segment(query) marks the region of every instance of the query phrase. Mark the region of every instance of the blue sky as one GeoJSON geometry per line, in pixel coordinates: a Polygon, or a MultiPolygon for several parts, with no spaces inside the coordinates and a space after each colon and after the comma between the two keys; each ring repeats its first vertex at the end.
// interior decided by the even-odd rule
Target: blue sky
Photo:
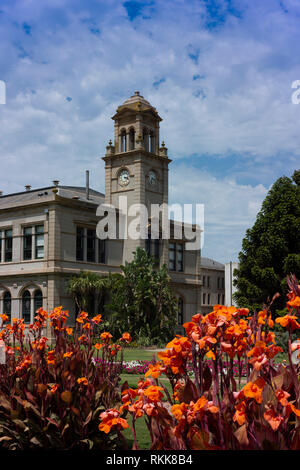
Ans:
{"type": "Polygon", "coordinates": [[[161,132],[173,161],[170,168],[170,203],[205,203],[205,240],[203,254],[223,262],[236,260],[246,229],[252,225],[263,200],[273,182],[282,175],[290,176],[300,165],[300,105],[291,104],[292,82],[300,79],[300,66],[298,46],[300,42],[300,2],[296,0],[153,0],[146,1],[85,0],[2,0],[0,7],[0,79],[7,83],[7,104],[0,106],[0,188],[5,193],[23,190],[26,183],[36,187],[48,185],[56,178],[63,184],[84,185],[86,168],[91,172],[91,186],[104,192],[104,164],[102,160],[108,140],[113,137],[113,123],[110,118],[120,104],[137,90],[156,107],[162,117],[161,132]]]}

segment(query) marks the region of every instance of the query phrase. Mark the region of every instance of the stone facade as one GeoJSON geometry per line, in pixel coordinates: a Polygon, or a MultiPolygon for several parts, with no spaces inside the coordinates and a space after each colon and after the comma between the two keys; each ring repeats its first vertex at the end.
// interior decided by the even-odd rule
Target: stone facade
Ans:
{"type": "Polygon", "coordinates": [[[222,264],[212,259],[201,257],[201,279],[202,283],[201,294],[201,312],[205,314],[211,312],[213,305],[224,305],[225,301],[225,277],[224,272],[225,266],[222,264]]]}
{"type": "MultiPolygon", "coordinates": [[[[96,235],[96,227],[100,217],[95,214],[100,204],[113,204],[121,212],[119,205],[119,196],[126,196],[128,205],[142,203],[146,205],[168,203],[168,169],[170,162],[165,145],[159,146],[159,126],[161,119],[155,109],[137,92],[119,108],[113,118],[115,125],[114,145],[110,140],[103,158],[105,165],[105,195],[87,187],[76,187],[60,185],[58,181],[46,188],[32,189],[27,186],[24,192],[0,196],[0,313],[9,312],[13,317],[26,319],[26,323],[32,322],[36,309],[42,306],[49,311],[60,304],[70,312],[69,323],[73,324],[75,320],[75,308],[74,301],[65,289],[71,276],[83,270],[103,274],[120,271],[120,264],[131,260],[137,245],[145,248],[158,258],[160,264],[167,264],[179,307],[178,332],[182,323],[191,319],[192,315],[201,310],[203,297],[201,290],[202,276],[207,276],[207,269],[214,273],[212,277],[224,275],[224,266],[219,264],[216,269],[201,265],[201,250],[185,251],[185,240],[142,240],[121,239],[100,241],[96,235]]],[[[215,301],[211,293],[211,303],[215,301]]]]}

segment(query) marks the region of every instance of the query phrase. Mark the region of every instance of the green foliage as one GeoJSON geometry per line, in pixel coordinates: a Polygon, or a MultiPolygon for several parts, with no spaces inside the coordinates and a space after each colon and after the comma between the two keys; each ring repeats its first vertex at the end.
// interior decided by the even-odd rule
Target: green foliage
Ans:
{"type": "Polygon", "coordinates": [[[18,450],[41,449],[88,450],[93,449],[104,450],[120,448],[121,444],[116,432],[109,436],[99,432],[99,415],[106,409],[120,403],[120,396],[118,386],[122,369],[122,357],[111,355],[110,344],[106,341],[100,353],[101,362],[95,363],[92,359],[94,354],[93,341],[96,325],[94,321],[89,322],[88,317],[84,317],[82,323],[77,323],[72,334],[67,333],[65,323],[68,314],[58,309],[50,313],[50,319],[53,323],[53,351],[46,347],[47,338],[40,336],[48,313],[40,309],[35,323],[30,326],[25,337],[23,320],[17,320],[11,333],[10,325],[3,329],[0,322],[0,329],[7,351],[5,364],[0,364],[0,449],[18,450]],[[18,345],[18,356],[14,350],[14,345],[18,345]],[[83,323],[90,327],[85,330],[83,323]]]}
{"type": "Polygon", "coordinates": [[[90,272],[86,271],[82,271],[81,273],[72,277],[69,282],[68,287],[68,292],[72,294],[74,298],[79,311],[87,311],[90,313],[99,313],[94,311],[94,301],[96,298],[96,304],[99,308],[106,292],[108,284],[108,280],[106,276],[101,276],[95,273],[90,272]]]}
{"type": "Polygon", "coordinates": [[[273,302],[272,311],[284,308],[284,299],[288,289],[286,277],[292,272],[300,278],[300,239],[299,235],[300,229],[300,170],[294,172],[293,178],[281,177],[275,182],[264,201],[252,228],[247,230],[242,243],[242,250],[239,254],[239,269],[234,271],[237,278],[235,282],[238,290],[235,296],[238,305],[250,308],[258,308],[276,293],[282,294],[273,302]]]}
{"type": "Polygon", "coordinates": [[[157,270],[154,258],[148,256],[145,250],[138,248],[134,255],[134,259],[131,263],[126,262],[125,266],[121,266],[122,274],[114,274],[110,276],[110,285],[111,303],[107,306],[110,317],[111,330],[114,335],[119,335],[124,331],[128,331],[136,342],[143,346],[147,346],[167,341],[172,336],[176,321],[176,300],[172,292],[169,276],[165,265],[157,270]]]}

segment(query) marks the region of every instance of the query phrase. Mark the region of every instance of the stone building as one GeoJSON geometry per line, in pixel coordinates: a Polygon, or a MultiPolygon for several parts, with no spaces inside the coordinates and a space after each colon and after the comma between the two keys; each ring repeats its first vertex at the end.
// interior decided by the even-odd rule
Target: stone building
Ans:
{"type": "MultiPolygon", "coordinates": [[[[56,180],[51,186],[36,189],[26,186],[24,192],[0,195],[0,313],[6,313],[18,318],[23,318],[26,324],[32,322],[37,309],[42,306],[49,311],[60,304],[70,312],[70,324],[75,322],[75,304],[66,287],[70,277],[84,270],[102,274],[120,271],[120,264],[131,260],[137,245],[145,248],[159,260],[160,265],[165,263],[169,268],[173,288],[178,301],[178,326],[187,321],[205,304],[201,290],[202,276],[208,276],[207,272],[214,273],[211,280],[213,284],[214,274],[221,277],[222,267],[218,264],[214,267],[204,266],[201,274],[201,250],[187,251],[185,239],[172,238],[172,228],[170,239],[129,239],[101,240],[97,237],[96,228],[100,218],[96,213],[100,203],[114,205],[118,210],[119,218],[122,213],[118,196],[126,196],[128,205],[144,203],[148,208],[151,204],[168,204],[168,169],[171,162],[165,145],[160,143],[159,131],[161,118],[155,108],[137,92],[118,108],[113,118],[115,125],[114,143],[109,142],[103,159],[105,163],[105,195],[90,188],[88,182],[86,187],[63,186],[56,180]]],[[[210,304],[215,301],[211,292],[210,304]]],[[[204,286],[207,296],[209,287],[204,286]]],[[[93,306],[96,314],[98,306],[93,306]]]]}
{"type": "Polygon", "coordinates": [[[231,262],[226,263],[225,266],[225,301],[224,305],[229,306],[234,305],[232,306],[236,306],[236,303],[234,299],[234,294],[236,293],[237,289],[234,283],[235,278],[234,273],[235,269],[239,269],[239,263],[230,261],[231,262]]]}
{"type": "Polygon", "coordinates": [[[209,313],[212,309],[213,305],[224,305],[225,299],[225,277],[224,272],[225,266],[222,264],[212,259],[203,257],[201,259],[201,279],[202,283],[201,294],[201,313],[209,313]]]}

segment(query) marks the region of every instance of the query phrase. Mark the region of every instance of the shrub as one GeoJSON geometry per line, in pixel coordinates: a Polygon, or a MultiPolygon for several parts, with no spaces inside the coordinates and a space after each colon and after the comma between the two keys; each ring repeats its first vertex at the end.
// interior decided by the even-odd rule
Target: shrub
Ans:
{"type": "MultiPolygon", "coordinates": [[[[197,314],[193,316],[192,321],[185,324],[186,336],[178,336],[168,343],[165,351],[158,353],[159,362],[150,365],[144,379],[139,381],[135,390],[124,383],[122,391],[122,405],[117,411],[119,419],[126,419],[132,430],[134,449],[138,449],[135,427],[137,419],[144,419],[149,431],[152,450],[280,450],[291,450],[300,449],[300,413],[299,378],[300,342],[292,343],[292,334],[300,329],[300,286],[293,276],[289,281],[290,290],[287,304],[288,314],[275,320],[288,332],[288,365],[276,364],[274,359],[283,349],[275,343],[274,323],[271,314],[271,305],[266,306],[260,311],[250,315],[248,309],[216,305],[212,312],[204,316],[197,314]],[[161,375],[168,378],[172,388],[172,394],[165,388],[161,375]],[[237,370],[234,369],[234,360],[237,360],[237,370]],[[205,357],[210,360],[211,366],[205,357]]],[[[104,430],[106,434],[115,429],[114,422],[104,413],[101,418],[105,424],[104,430]]]]}
{"type": "MultiPolygon", "coordinates": [[[[100,334],[101,342],[93,345],[95,332],[101,322],[101,314],[89,320],[87,312],[81,312],[77,319],[75,328],[69,328],[65,325],[69,313],[60,307],[55,309],[49,314],[42,309],[38,310],[34,322],[26,332],[23,320],[13,320],[12,325],[7,324],[8,317],[2,315],[2,327],[0,338],[4,341],[6,352],[6,364],[0,364],[0,447],[15,450],[42,448],[83,449],[114,449],[121,446],[118,425],[110,436],[99,432],[99,415],[106,409],[116,405],[119,400],[118,385],[122,368],[122,357],[117,359],[122,346],[111,344],[111,335],[105,331],[100,334]],[[49,316],[53,334],[52,349],[47,346],[48,340],[41,334],[49,316]],[[96,366],[92,358],[97,349],[96,357],[101,356],[102,363],[96,366]]],[[[125,335],[122,342],[130,341],[129,337],[125,335]]]]}

